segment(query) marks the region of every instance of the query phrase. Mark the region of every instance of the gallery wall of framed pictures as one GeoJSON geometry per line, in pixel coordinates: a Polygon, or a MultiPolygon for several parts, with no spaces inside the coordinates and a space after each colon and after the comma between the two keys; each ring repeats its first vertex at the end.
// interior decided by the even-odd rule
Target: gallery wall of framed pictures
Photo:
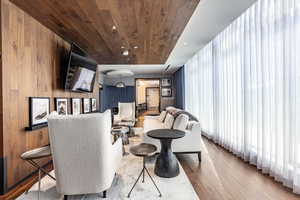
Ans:
{"type": "Polygon", "coordinates": [[[161,97],[172,97],[172,79],[170,78],[162,78],[161,81],[161,97]]]}
{"type": "MultiPolygon", "coordinates": [[[[70,115],[68,114],[75,115],[84,114],[98,111],[97,102],[97,98],[81,98],[73,97],[75,98],[58,97],[54,97],[54,110],[60,115],[70,115]]],[[[29,97],[29,127],[26,127],[25,130],[29,131],[33,130],[47,126],[47,118],[51,111],[51,97],[29,97]]]]}

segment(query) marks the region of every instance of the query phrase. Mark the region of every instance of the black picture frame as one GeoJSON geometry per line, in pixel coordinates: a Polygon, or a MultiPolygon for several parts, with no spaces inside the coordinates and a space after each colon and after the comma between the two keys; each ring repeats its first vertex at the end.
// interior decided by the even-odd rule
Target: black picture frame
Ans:
{"type": "Polygon", "coordinates": [[[172,85],[172,79],[170,78],[162,78],[161,81],[161,87],[171,87],[172,85]]]}
{"type": "Polygon", "coordinates": [[[166,88],[161,88],[161,96],[164,97],[172,97],[172,88],[170,87],[164,87],[166,88]]]}
{"type": "Polygon", "coordinates": [[[91,102],[90,98],[82,98],[82,113],[87,114],[85,113],[90,113],[91,111],[91,102]],[[87,103],[89,105],[84,105],[87,103]]]}
{"type": "Polygon", "coordinates": [[[71,113],[72,115],[77,114],[75,115],[80,114],[82,113],[82,98],[71,98],[71,113]],[[74,113],[74,110],[73,105],[75,101],[75,100],[79,100],[79,113],[74,113]]]}
{"type": "Polygon", "coordinates": [[[48,122],[47,122],[47,117],[50,113],[50,98],[48,97],[29,97],[29,128],[38,127],[42,127],[47,126],[48,122]],[[46,114],[44,117],[44,112],[40,114],[35,117],[36,114],[34,112],[37,106],[38,105],[34,105],[35,102],[33,101],[37,101],[39,100],[47,100],[47,104],[48,110],[46,110],[46,114]],[[39,123],[34,122],[35,120],[33,119],[39,116],[45,118],[46,118],[45,120],[42,120],[46,122],[37,122],[39,123]]]}
{"type": "Polygon", "coordinates": [[[90,105],[91,103],[90,107],[91,105],[91,112],[93,112],[97,111],[97,99],[95,98],[91,98],[90,101],[91,101],[90,105]],[[95,102],[95,108],[93,108],[93,102],[95,102]]]}
{"type": "Polygon", "coordinates": [[[61,115],[68,115],[69,103],[69,99],[64,97],[56,97],[55,99],[54,97],[55,103],[55,112],[56,110],[58,114],[61,115]],[[65,114],[62,114],[58,109],[58,105],[59,101],[66,101],[65,112],[65,114]]]}

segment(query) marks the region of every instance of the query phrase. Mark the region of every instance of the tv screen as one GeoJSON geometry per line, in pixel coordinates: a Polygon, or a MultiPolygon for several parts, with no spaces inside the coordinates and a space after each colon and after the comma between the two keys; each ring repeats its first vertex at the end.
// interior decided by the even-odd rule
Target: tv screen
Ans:
{"type": "Polygon", "coordinates": [[[77,91],[88,92],[93,91],[93,83],[95,75],[95,71],[89,70],[89,69],[78,66],[79,67],[75,67],[75,70],[73,78],[70,86],[72,91],[77,91]]]}
{"type": "Polygon", "coordinates": [[[72,46],[66,70],[64,73],[65,79],[64,85],[66,90],[69,90],[75,92],[93,92],[97,66],[97,63],[93,60],[87,57],[85,53],[79,54],[78,53],[78,47],[76,47],[76,51],[75,52],[74,47],[72,44],[72,46]]]}

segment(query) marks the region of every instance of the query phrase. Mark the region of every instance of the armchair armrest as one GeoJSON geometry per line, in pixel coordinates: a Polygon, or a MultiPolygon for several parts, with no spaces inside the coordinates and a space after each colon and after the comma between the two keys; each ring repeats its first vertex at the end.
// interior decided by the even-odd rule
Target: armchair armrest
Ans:
{"type": "Polygon", "coordinates": [[[112,146],[112,155],[111,155],[113,159],[112,167],[116,170],[119,166],[121,162],[123,153],[122,146],[122,138],[118,138],[112,146]]]}

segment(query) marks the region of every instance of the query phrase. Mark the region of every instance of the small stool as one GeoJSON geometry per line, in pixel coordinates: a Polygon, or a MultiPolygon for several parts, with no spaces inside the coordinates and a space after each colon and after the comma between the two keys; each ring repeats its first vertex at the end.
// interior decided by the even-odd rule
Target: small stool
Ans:
{"type": "Polygon", "coordinates": [[[51,155],[50,145],[43,147],[34,149],[23,153],[21,156],[21,158],[29,163],[38,169],[38,199],[40,199],[40,195],[41,177],[41,172],[42,172],[47,175],[54,180],[56,180],[56,179],[40,166],[35,160],[43,158],[50,157],[51,155]]]}
{"type": "Polygon", "coordinates": [[[131,189],[128,195],[128,199],[129,198],[132,191],[139,180],[141,176],[142,175],[143,175],[143,179],[142,182],[144,182],[145,175],[145,171],[146,171],[150,178],[157,190],[159,194],[159,197],[163,196],[162,195],[159,189],[152,178],[148,170],[145,165],[145,157],[153,156],[156,153],[157,147],[151,144],[141,143],[141,144],[134,146],[131,147],[130,150],[131,153],[136,156],[143,157],[143,168],[141,172],[138,177],[138,178],[131,189]]]}

